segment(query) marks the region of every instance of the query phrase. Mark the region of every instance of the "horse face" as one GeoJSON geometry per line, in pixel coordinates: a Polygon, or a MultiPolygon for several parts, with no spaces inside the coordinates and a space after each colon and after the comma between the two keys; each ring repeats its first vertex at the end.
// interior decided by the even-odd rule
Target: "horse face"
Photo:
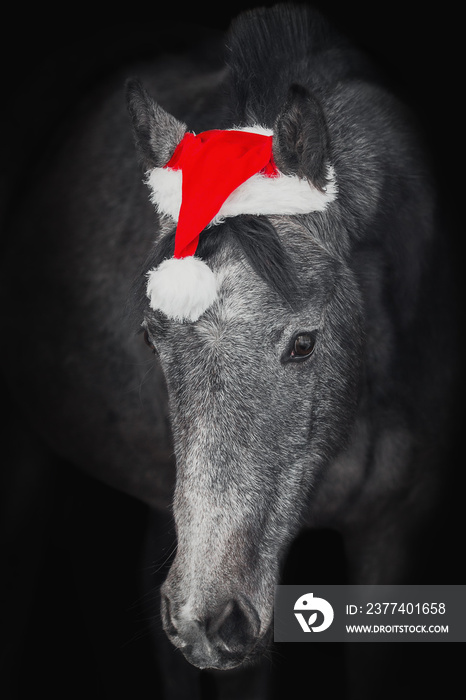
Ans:
{"type": "MultiPolygon", "coordinates": [[[[166,307],[152,304],[144,323],[148,342],[157,349],[167,383],[177,467],[174,509],[178,543],[177,554],[162,590],[162,615],[167,635],[193,665],[223,669],[237,666],[263,649],[271,625],[273,596],[281,559],[308,506],[309,496],[318,474],[343,445],[357,405],[361,351],[360,298],[350,271],[319,245],[318,220],[326,233],[335,226],[334,217],[324,222],[310,214],[305,227],[288,217],[272,219],[282,244],[277,247],[293,260],[295,299],[280,293],[261,268],[252,262],[259,239],[250,234],[249,252],[219,231],[208,255],[208,279],[215,275],[215,293],[200,313],[181,323],[179,314],[161,313],[166,307]]],[[[332,152],[324,113],[316,98],[300,86],[291,86],[287,100],[273,125],[273,160],[282,174],[295,176],[329,202],[327,187],[332,152]]],[[[187,127],[159,107],[137,81],[129,83],[128,102],[139,160],[147,173],[167,163],[167,154],[173,153],[187,127]]],[[[283,261],[277,255],[271,267],[279,271],[283,261]]],[[[346,236],[343,226],[335,250],[346,236]]],[[[170,238],[162,232],[161,245],[170,238]]]]}
{"type": "Polygon", "coordinates": [[[361,349],[361,331],[359,323],[359,298],[351,275],[326,254],[300,225],[283,222],[277,226],[281,238],[293,247],[302,301],[295,310],[257,276],[234,245],[227,244],[208,262],[217,277],[218,299],[195,323],[170,321],[159,312],[149,312],[145,320],[146,334],[158,352],[167,382],[177,465],[174,511],[178,542],[177,554],[162,590],[162,610],[165,632],[191,663],[199,667],[230,668],[261,651],[270,633],[274,589],[283,555],[309,506],[309,496],[318,474],[343,445],[357,403],[361,349]]]}

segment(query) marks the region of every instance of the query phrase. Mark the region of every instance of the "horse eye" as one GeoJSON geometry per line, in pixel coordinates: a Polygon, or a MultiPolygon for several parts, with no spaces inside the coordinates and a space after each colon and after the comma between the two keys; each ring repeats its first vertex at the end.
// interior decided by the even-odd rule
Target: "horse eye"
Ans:
{"type": "Polygon", "coordinates": [[[144,340],[145,343],[151,348],[153,353],[157,352],[155,347],[151,341],[149,337],[148,331],[145,329],[143,334],[144,340]]]}
{"type": "Polygon", "coordinates": [[[293,360],[303,360],[310,356],[314,350],[316,341],[316,337],[314,333],[301,333],[294,338],[289,358],[293,360]]]}

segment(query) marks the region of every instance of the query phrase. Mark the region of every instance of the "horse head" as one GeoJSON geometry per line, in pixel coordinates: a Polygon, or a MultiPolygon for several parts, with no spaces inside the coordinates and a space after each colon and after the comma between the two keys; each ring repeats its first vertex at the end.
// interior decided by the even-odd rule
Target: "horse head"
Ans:
{"type": "Polygon", "coordinates": [[[138,154],[160,216],[160,230],[140,281],[141,319],[147,341],[159,359],[167,382],[177,469],[174,509],[178,551],[162,589],[162,615],[166,634],[194,666],[224,669],[236,666],[260,652],[270,635],[274,592],[286,547],[301,525],[310,496],[324,467],[344,445],[358,405],[362,360],[363,330],[359,288],[344,259],[329,249],[322,234],[331,223],[331,209],[338,197],[328,131],[320,103],[305,89],[294,85],[271,130],[250,123],[234,130],[239,140],[231,145],[232,131],[219,133],[218,140],[229,145],[212,146],[214,135],[190,135],[186,143],[187,127],[157,105],[137,81],[129,83],[128,100],[138,154]],[[213,218],[209,198],[216,197],[223,169],[232,177],[248,157],[255,162],[230,193],[222,191],[213,218]],[[180,144],[194,152],[196,170],[183,162],[180,144]],[[212,162],[217,169],[213,179],[202,173],[212,162]],[[208,149],[223,148],[219,159],[208,149]]]}

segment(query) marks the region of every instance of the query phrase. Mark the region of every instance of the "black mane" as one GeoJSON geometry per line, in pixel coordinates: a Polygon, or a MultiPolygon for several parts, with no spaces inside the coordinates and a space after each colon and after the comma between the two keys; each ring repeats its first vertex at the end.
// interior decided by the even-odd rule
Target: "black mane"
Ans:
{"type": "Polygon", "coordinates": [[[289,3],[267,8],[255,9],[244,13],[232,22],[227,39],[227,64],[229,69],[232,117],[236,124],[255,122],[271,128],[284,103],[290,86],[295,83],[305,86],[317,95],[329,85],[349,77],[354,74],[361,78],[374,76],[375,71],[360,51],[355,49],[317,10],[307,6],[289,3]]]}

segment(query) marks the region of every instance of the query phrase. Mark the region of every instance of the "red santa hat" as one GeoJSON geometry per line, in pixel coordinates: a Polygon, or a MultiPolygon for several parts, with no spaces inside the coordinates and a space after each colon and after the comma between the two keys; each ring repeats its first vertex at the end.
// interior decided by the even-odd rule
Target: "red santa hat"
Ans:
{"type": "Polygon", "coordinates": [[[336,190],[332,172],[329,168],[329,183],[325,191],[318,190],[306,179],[280,173],[273,160],[272,147],[273,131],[257,127],[250,127],[245,129],[215,130],[206,131],[196,135],[187,131],[165,167],[152,169],[148,174],[147,183],[152,191],[151,198],[161,214],[171,217],[176,224],[174,257],[163,262],[148,273],[147,293],[152,309],[160,310],[172,319],[195,321],[217,298],[216,276],[205,262],[195,256],[201,232],[209,225],[222,222],[226,217],[242,214],[299,214],[322,210],[335,198],[336,190]]]}

